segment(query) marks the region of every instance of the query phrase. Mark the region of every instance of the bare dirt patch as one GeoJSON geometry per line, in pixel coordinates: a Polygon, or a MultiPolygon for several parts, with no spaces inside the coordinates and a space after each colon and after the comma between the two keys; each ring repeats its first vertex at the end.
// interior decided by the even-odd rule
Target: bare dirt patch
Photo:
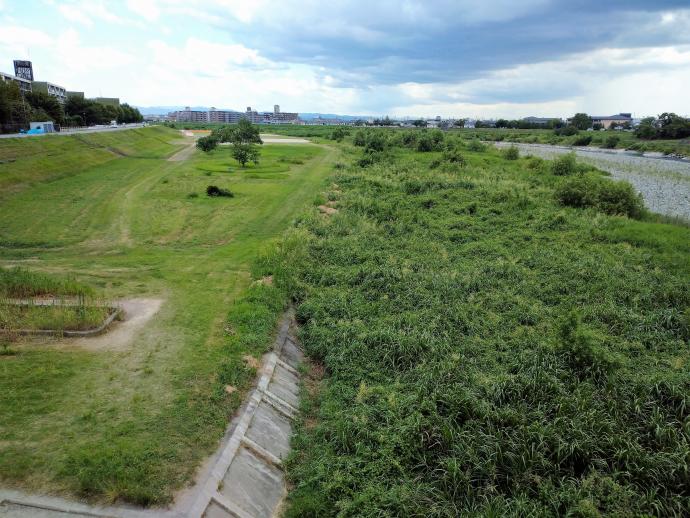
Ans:
{"type": "Polygon", "coordinates": [[[327,215],[331,215],[337,213],[338,211],[336,208],[330,207],[326,205],[319,205],[318,208],[320,212],[327,215]]]}
{"type": "Polygon", "coordinates": [[[115,306],[122,310],[122,321],[114,323],[108,332],[101,336],[60,340],[60,345],[75,347],[91,350],[113,350],[126,348],[132,341],[134,337],[159,310],[163,303],[163,299],[149,298],[140,298],[138,299],[129,299],[116,302],[115,306]]]}
{"type": "Polygon", "coordinates": [[[259,134],[264,144],[309,144],[311,143],[308,139],[268,134],[259,134]]]}
{"type": "Polygon", "coordinates": [[[254,357],[250,355],[244,355],[243,358],[248,367],[258,370],[260,368],[261,364],[260,360],[259,360],[254,357]]]}

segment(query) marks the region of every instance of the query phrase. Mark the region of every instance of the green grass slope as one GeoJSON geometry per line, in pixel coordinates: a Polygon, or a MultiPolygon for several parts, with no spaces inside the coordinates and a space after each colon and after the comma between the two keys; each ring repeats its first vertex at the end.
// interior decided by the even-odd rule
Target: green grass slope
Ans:
{"type": "Polygon", "coordinates": [[[179,133],[168,128],[158,126],[146,128],[106,132],[65,135],[50,135],[0,140],[0,198],[34,184],[57,179],[72,175],[125,156],[147,158],[158,158],[167,157],[179,149],[179,133]]]}
{"type": "MultiPolygon", "coordinates": [[[[9,347],[13,354],[0,355],[0,484],[26,490],[49,491],[101,501],[123,500],[146,505],[169,503],[178,489],[190,481],[200,462],[216,448],[231,414],[238,408],[256,373],[244,356],[259,358],[270,344],[270,335],[286,300],[282,290],[253,281],[252,264],[259,251],[282,233],[320,189],[337,153],[322,146],[263,145],[260,166],[238,169],[227,146],[206,155],[194,150],[186,161],[169,161],[164,157],[177,146],[158,140],[180,141],[179,133],[147,128],[130,141],[127,133],[91,136],[100,147],[85,147],[81,141],[60,137],[42,142],[26,139],[8,145],[27,146],[22,153],[15,151],[19,164],[38,146],[55,147],[50,153],[62,153],[75,162],[91,160],[91,166],[68,170],[50,156],[50,168],[32,188],[12,193],[0,202],[0,267],[18,266],[52,277],[71,278],[110,299],[129,298],[162,299],[161,310],[126,343],[104,344],[95,349],[68,341],[37,342],[20,340],[9,347]],[[233,191],[234,198],[209,198],[204,194],[209,184],[233,191]],[[104,151],[104,146],[115,147],[129,156],[104,151]]],[[[26,281],[53,290],[41,275],[29,277],[26,281]]]]}
{"type": "Polygon", "coordinates": [[[265,264],[297,301],[303,342],[312,360],[325,368],[325,379],[307,384],[302,422],[287,469],[292,486],[287,517],[357,516],[688,516],[690,503],[690,229],[558,206],[553,191],[561,180],[546,169],[533,169],[530,159],[504,160],[497,151],[465,152],[467,166],[444,162],[432,169],[429,163],[440,154],[396,150],[379,162],[364,168],[354,166],[336,172],[329,197],[338,203],[339,212],[331,216],[312,214],[303,217],[265,264]]]}

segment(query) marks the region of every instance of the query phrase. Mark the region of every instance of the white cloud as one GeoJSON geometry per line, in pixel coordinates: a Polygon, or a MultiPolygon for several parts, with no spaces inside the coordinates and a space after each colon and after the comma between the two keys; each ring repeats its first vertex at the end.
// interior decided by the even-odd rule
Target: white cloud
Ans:
{"type": "Polygon", "coordinates": [[[127,8],[136,14],[137,14],[149,21],[155,21],[160,17],[161,12],[156,0],[127,0],[127,8]]]}

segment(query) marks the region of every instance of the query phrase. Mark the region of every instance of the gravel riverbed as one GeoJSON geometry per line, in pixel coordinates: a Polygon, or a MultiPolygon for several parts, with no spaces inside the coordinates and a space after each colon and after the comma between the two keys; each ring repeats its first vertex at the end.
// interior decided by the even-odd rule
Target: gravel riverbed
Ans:
{"type": "MultiPolygon", "coordinates": [[[[641,156],[618,150],[606,150],[590,148],[574,148],[541,144],[529,144],[515,143],[522,155],[532,155],[547,159],[552,159],[560,155],[574,151],[580,161],[590,164],[610,174],[613,178],[627,180],[642,194],[646,205],[652,212],[679,217],[690,220],[690,161],[670,159],[651,156],[641,156]]],[[[498,148],[509,147],[511,142],[495,142],[498,148]]]]}

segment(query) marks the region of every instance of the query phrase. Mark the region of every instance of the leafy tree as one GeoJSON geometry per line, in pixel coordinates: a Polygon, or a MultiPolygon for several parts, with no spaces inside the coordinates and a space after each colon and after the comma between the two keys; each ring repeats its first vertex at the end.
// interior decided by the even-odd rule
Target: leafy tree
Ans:
{"type": "Polygon", "coordinates": [[[466,121],[466,119],[458,119],[454,121],[453,125],[460,128],[464,128],[466,121]]]}
{"type": "MultiPolygon", "coordinates": [[[[263,143],[260,137],[259,128],[243,117],[236,126],[223,126],[213,131],[209,137],[215,140],[216,144],[222,142],[230,142],[232,147],[232,155],[239,163],[244,168],[248,162],[258,163],[260,153],[257,144],[261,145],[263,143]]],[[[216,146],[209,141],[206,141],[201,145],[208,146],[212,149],[216,146]]]]}
{"type": "Polygon", "coordinates": [[[426,121],[422,119],[418,119],[418,120],[413,121],[413,125],[417,127],[427,127],[427,123],[426,121]]]}
{"type": "Polygon", "coordinates": [[[251,161],[257,164],[259,159],[259,149],[255,144],[247,143],[237,141],[232,143],[232,155],[244,169],[249,161],[251,161]]]}
{"type": "Polygon", "coordinates": [[[15,132],[29,127],[29,122],[32,110],[30,105],[24,100],[17,84],[13,82],[7,83],[0,81],[0,129],[4,132],[15,132]]]}
{"type": "Polygon", "coordinates": [[[690,136],[690,119],[686,119],[671,112],[665,112],[658,116],[658,138],[676,139],[683,138],[690,136]]]}
{"type": "Polygon", "coordinates": [[[656,119],[653,117],[647,117],[642,119],[638,127],[636,128],[635,133],[636,137],[647,140],[656,138],[657,134],[656,119]]]}
{"type": "Polygon", "coordinates": [[[592,118],[585,113],[577,113],[572,117],[571,122],[572,126],[573,126],[579,130],[586,130],[592,127],[592,118]]]}
{"type": "Polygon", "coordinates": [[[209,135],[210,136],[205,136],[198,139],[196,143],[196,147],[202,151],[209,152],[216,148],[218,144],[218,140],[215,136],[209,135]]]}
{"type": "Polygon", "coordinates": [[[42,121],[51,120],[58,124],[63,124],[64,120],[64,111],[62,106],[55,97],[42,92],[27,92],[25,95],[25,99],[33,109],[35,113],[32,116],[32,120],[37,121],[42,121]]]}

